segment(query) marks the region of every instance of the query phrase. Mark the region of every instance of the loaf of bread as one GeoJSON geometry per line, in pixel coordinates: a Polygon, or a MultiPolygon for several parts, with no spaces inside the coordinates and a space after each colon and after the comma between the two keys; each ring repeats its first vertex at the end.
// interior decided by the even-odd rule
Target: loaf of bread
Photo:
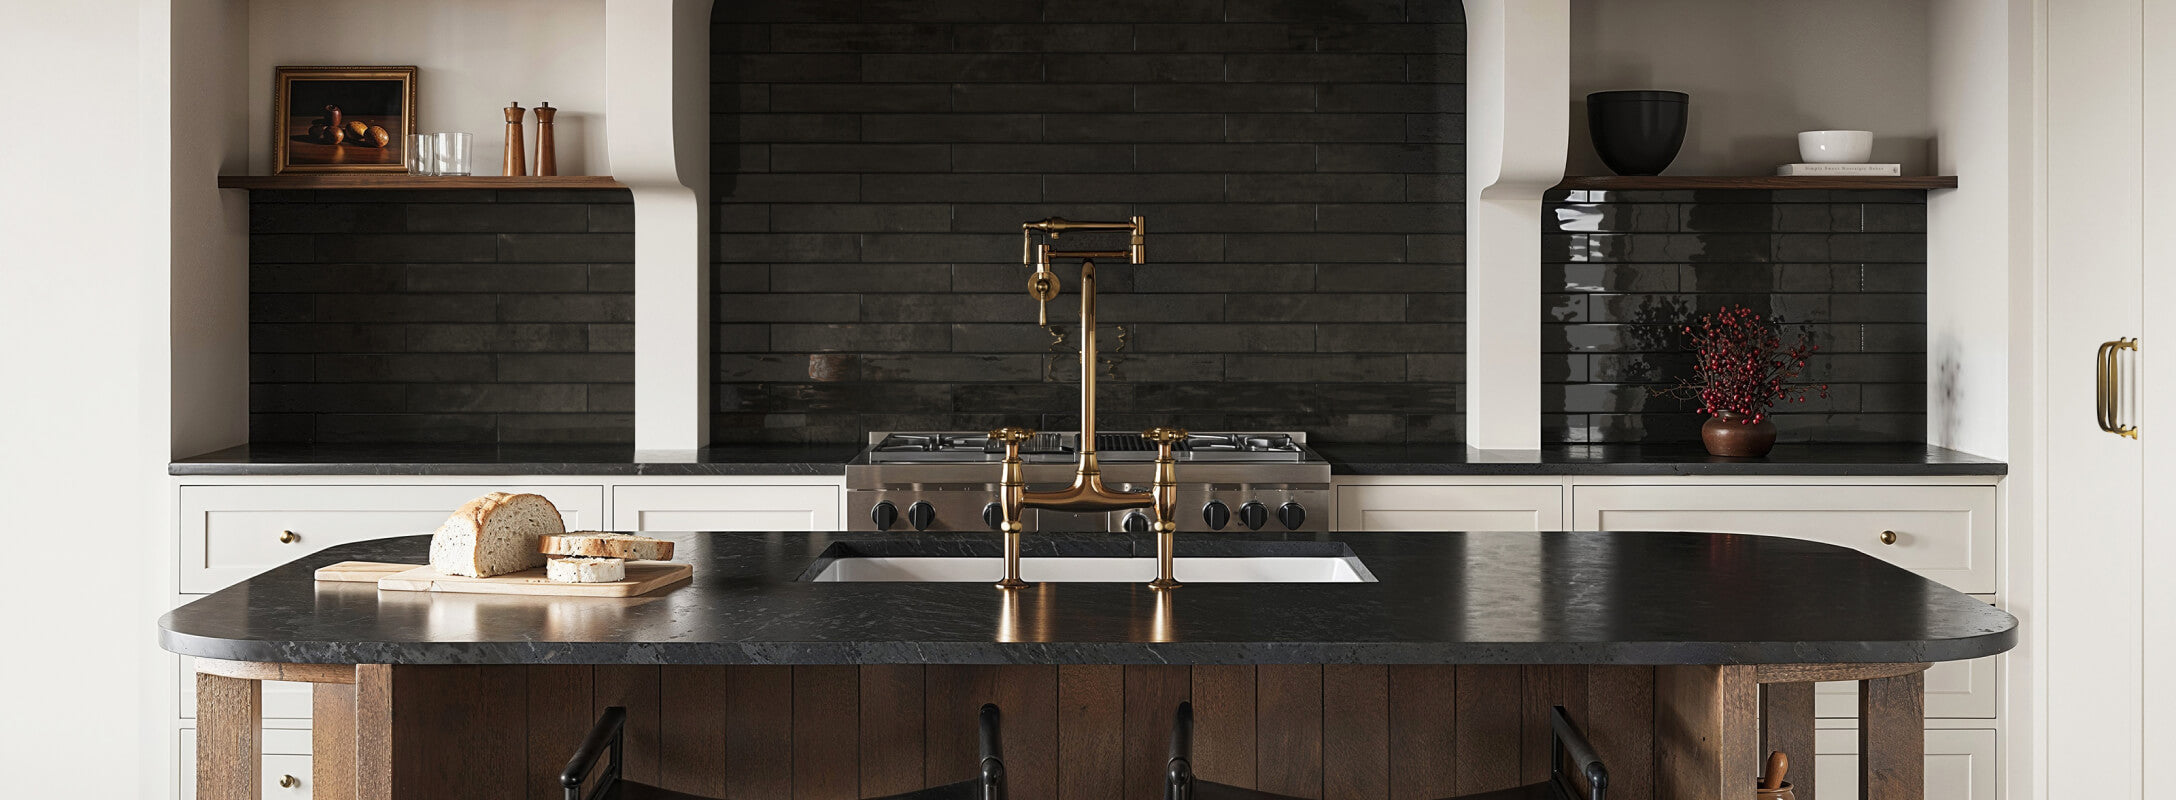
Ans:
{"type": "Polygon", "coordinates": [[[582,531],[541,537],[539,546],[542,553],[552,556],[572,556],[645,560],[670,560],[674,552],[674,542],[667,540],[621,533],[582,531]]]}
{"type": "Polygon", "coordinates": [[[541,536],[564,533],[564,521],[552,503],[540,495],[492,492],[465,503],[434,534],[431,546],[431,565],[441,574],[484,578],[544,566],[545,558],[537,546],[541,536]]]}
{"type": "Polygon", "coordinates": [[[577,583],[605,583],[625,580],[625,560],[614,558],[573,557],[550,557],[547,566],[547,578],[554,582],[577,583]]]}

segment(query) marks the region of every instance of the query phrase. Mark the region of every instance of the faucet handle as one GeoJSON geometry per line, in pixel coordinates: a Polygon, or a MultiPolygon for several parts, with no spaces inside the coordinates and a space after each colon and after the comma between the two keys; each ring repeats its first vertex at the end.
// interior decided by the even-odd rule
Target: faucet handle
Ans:
{"type": "Polygon", "coordinates": [[[1161,445],[1167,445],[1183,441],[1190,434],[1186,429],[1160,426],[1143,431],[1141,435],[1148,441],[1161,445]]]}
{"type": "Polygon", "coordinates": [[[988,432],[989,438],[1005,445],[1016,445],[1029,439],[1036,435],[1036,430],[1019,427],[1001,427],[988,432]]]}

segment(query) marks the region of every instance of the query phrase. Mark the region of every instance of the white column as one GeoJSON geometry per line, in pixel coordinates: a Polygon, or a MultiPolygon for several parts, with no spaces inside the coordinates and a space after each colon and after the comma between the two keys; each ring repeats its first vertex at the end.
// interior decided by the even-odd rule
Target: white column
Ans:
{"type": "Polygon", "coordinates": [[[709,38],[711,0],[606,0],[607,145],[614,176],[632,190],[635,212],[635,445],[639,457],[647,459],[689,459],[708,441],[709,357],[709,38]]]}
{"type": "Polygon", "coordinates": [[[1537,451],[1540,444],[1540,238],[1542,194],[1561,180],[1567,152],[1570,14],[1567,0],[1467,0],[1467,96],[1467,441],[1470,448],[1537,451]]]}

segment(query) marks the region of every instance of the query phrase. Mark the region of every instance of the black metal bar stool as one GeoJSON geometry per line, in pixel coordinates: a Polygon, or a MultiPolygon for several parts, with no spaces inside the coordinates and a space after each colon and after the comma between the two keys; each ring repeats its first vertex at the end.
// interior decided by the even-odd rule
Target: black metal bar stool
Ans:
{"type": "MultiPolygon", "coordinates": [[[[1552,737],[1550,778],[1545,781],[1509,789],[1447,799],[1452,800],[1572,800],[1583,797],[1587,800],[1604,800],[1608,772],[1583,735],[1569,719],[1563,706],[1552,707],[1551,720],[1552,737]],[[1567,755],[1578,765],[1588,788],[1583,794],[1564,770],[1567,755]]],[[[1202,780],[1193,775],[1191,765],[1191,741],[1193,714],[1190,701],[1179,704],[1175,715],[1168,763],[1166,800],[1302,800],[1289,796],[1202,780]]]]}
{"type": "MultiPolygon", "coordinates": [[[[565,800],[715,800],[701,796],[674,791],[622,779],[621,772],[626,708],[616,706],[607,708],[563,771],[560,780],[565,792],[565,800]],[[603,770],[590,782],[589,777],[601,757],[608,757],[603,770]],[[583,792],[585,782],[592,783],[589,792],[583,792]]],[[[980,775],[975,778],[887,797],[880,800],[1005,800],[1004,769],[1000,755],[1000,710],[995,704],[984,704],[979,711],[980,775]]]]}

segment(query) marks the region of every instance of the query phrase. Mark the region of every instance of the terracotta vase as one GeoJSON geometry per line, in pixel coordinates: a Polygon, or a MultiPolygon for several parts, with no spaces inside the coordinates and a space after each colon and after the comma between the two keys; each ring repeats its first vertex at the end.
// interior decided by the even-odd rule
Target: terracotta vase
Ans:
{"type": "Polygon", "coordinates": [[[1759,458],[1768,454],[1776,443],[1777,433],[1773,420],[1765,418],[1754,424],[1743,424],[1744,415],[1734,411],[1725,410],[1717,413],[1704,423],[1701,429],[1702,442],[1709,454],[1722,457],[1759,458]]]}

